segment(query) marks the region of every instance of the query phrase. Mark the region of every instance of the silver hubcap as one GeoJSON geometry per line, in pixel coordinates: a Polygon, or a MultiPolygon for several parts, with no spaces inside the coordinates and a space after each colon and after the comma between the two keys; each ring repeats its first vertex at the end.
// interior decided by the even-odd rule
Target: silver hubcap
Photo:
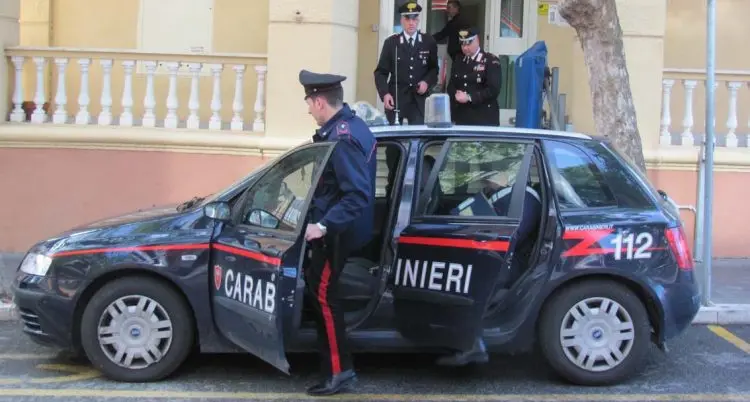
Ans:
{"type": "Polygon", "coordinates": [[[623,307],[611,299],[600,297],[586,299],[578,303],[568,311],[563,320],[560,330],[560,341],[567,358],[579,367],[588,371],[600,372],[612,369],[622,363],[628,356],[632,348],[635,335],[632,318],[623,307]]]}
{"type": "Polygon", "coordinates": [[[159,303],[147,297],[138,295],[133,295],[120,298],[109,305],[101,315],[98,327],[98,337],[100,345],[106,356],[114,363],[122,367],[130,369],[139,369],[147,367],[160,361],[170,348],[173,336],[172,323],[166,311],[159,303]]]}

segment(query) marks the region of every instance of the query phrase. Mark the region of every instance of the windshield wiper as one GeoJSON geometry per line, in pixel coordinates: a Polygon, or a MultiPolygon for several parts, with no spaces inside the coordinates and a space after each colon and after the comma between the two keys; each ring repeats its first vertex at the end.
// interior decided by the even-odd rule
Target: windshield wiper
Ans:
{"type": "Polygon", "coordinates": [[[177,211],[181,212],[190,208],[199,203],[207,197],[197,197],[197,196],[181,204],[177,207],[177,211]]]}

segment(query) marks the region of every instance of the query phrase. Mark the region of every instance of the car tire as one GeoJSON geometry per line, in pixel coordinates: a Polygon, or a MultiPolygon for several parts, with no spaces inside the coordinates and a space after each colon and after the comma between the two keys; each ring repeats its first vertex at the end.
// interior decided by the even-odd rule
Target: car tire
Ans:
{"type": "Polygon", "coordinates": [[[108,283],[96,292],[87,305],[81,318],[81,344],[89,360],[104,376],[116,381],[127,382],[150,382],[162,380],[178,369],[187,358],[192,350],[195,334],[191,311],[181,296],[169,286],[147,277],[128,277],[108,283]],[[127,344],[131,346],[123,356],[118,356],[117,346],[127,344]],[[107,338],[102,342],[99,337],[99,327],[105,327],[109,329],[103,336],[107,338]],[[129,313],[123,315],[122,308],[114,308],[124,303],[129,313]],[[114,316],[111,309],[115,309],[119,314],[114,316]],[[122,365],[114,361],[122,361],[122,365]]]}
{"type": "Polygon", "coordinates": [[[539,330],[539,344],[542,354],[553,369],[569,382],[580,385],[606,385],[622,382],[636,373],[641,367],[648,352],[651,340],[651,332],[648,314],[641,300],[624,285],[611,281],[592,280],[575,284],[558,292],[550,299],[540,317],[539,330]],[[585,367],[593,355],[593,361],[600,363],[604,360],[605,366],[585,367]],[[602,306],[608,311],[615,314],[601,316],[597,314],[602,306]],[[611,352],[606,360],[602,352],[618,350],[619,356],[611,352]],[[580,358],[583,350],[583,364],[577,364],[573,359],[580,358]],[[584,306],[589,307],[589,314],[578,308],[584,306]],[[566,339],[562,339],[564,326],[566,339]],[[625,337],[631,337],[630,341],[621,339],[625,337]],[[578,318],[574,315],[573,310],[577,312],[578,318]]]}

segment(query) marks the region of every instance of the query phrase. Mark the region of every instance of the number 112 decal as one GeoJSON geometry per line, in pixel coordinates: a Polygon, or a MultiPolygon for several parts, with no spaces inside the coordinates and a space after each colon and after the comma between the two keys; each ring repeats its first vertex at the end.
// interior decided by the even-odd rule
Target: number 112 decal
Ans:
{"type": "Polygon", "coordinates": [[[650,250],[653,244],[654,239],[650,232],[642,232],[637,234],[631,233],[625,234],[621,232],[615,235],[612,241],[614,246],[614,260],[631,259],[644,259],[651,258],[652,254],[650,250]]]}
{"type": "Polygon", "coordinates": [[[578,241],[562,253],[562,257],[569,257],[599,255],[612,255],[616,261],[623,260],[636,260],[652,258],[652,252],[656,250],[662,250],[664,247],[654,247],[654,235],[648,231],[632,233],[616,232],[612,226],[601,228],[595,228],[580,230],[567,230],[563,235],[563,240],[576,240],[578,241]]]}

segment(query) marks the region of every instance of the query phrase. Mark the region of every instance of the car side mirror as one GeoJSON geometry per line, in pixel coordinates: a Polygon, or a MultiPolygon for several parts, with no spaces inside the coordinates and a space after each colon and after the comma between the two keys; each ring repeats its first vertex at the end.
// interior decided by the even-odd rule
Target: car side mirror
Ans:
{"type": "Polygon", "coordinates": [[[220,201],[217,201],[206,204],[203,209],[204,215],[209,218],[223,222],[229,222],[231,219],[231,208],[227,202],[220,201]]]}
{"type": "Polygon", "coordinates": [[[280,223],[279,219],[267,211],[260,209],[252,209],[247,216],[246,222],[250,224],[258,226],[269,229],[277,229],[280,223]]]}

